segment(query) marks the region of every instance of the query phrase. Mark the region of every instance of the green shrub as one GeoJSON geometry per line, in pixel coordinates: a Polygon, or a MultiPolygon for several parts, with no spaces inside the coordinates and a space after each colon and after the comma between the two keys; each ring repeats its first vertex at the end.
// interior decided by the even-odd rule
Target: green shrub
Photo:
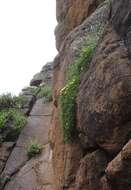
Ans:
{"type": "Polygon", "coordinates": [[[10,110],[6,110],[0,111],[0,127],[1,129],[7,126],[5,125],[10,122],[11,128],[12,130],[17,132],[19,133],[23,128],[26,124],[27,123],[27,119],[23,114],[23,113],[18,110],[12,109],[8,109],[10,110]]]}
{"type": "Polygon", "coordinates": [[[71,79],[75,76],[79,76],[81,72],[82,72],[88,69],[89,64],[92,58],[93,53],[96,46],[96,44],[95,40],[92,40],[92,42],[90,41],[89,40],[87,45],[86,43],[80,51],[79,55],[76,59],[73,64],[69,65],[67,73],[68,81],[71,80],[73,80],[71,79]]]}
{"type": "Polygon", "coordinates": [[[67,144],[71,139],[74,130],[75,120],[75,98],[76,100],[77,89],[79,85],[79,77],[74,77],[71,81],[67,83],[65,87],[61,90],[60,99],[61,111],[62,127],[63,125],[64,139],[67,144]]]}
{"type": "Polygon", "coordinates": [[[41,153],[42,151],[42,145],[38,143],[35,141],[31,141],[29,145],[27,147],[27,154],[29,158],[31,158],[41,153]]]}
{"type": "Polygon", "coordinates": [[[5,108],[11,108],[15,107],[16,108],[20,108],[24,106],[22,105],[25,105],[27,101],[27,98],[21,95],[19,96],[14,96],[9,93],[5,94],[0,95],[0,108],[1,110],[5,108]]]}
{"type": "Polygon", "coordinates": [[[27,119],[23,113],[17,110],[13,110],[12,113],[12,129],[18,133],[20,133],[23,128],[27,123],[27,119]]]}
{"type": "Polygon", "coordinates": [[[14,101],[13,96],[9,93],[5,94],[0,95],[0,106],[1,108],[8,107],[12,107],[14,105],[14,101]]]}
{"type": "Polygon", "coordinates": [[[14,96],[14,106],[17,108],[22,108],[27,102],[27,97],[23,96],[24,95],[20,95],[18,96],[14,96]]]}
{"type": "Polygon", "coordinates": [[[51,101],[52,99],[52,90],[51,86],[45,85],[41,87],[38,88],[40,88],[39,92],[37,96],[39,97],[37,98],[41,98],[45,97],[45,98],[47,101],[51,101]]]}
{"type": "Polygon", "coordinates": [[[1,129],[5,127],[10,118],[10,116],[8,112],[9,111],[1,111],[0,114],[0,127],[1,129]]]}
{"type": "Polygon", "coordinates": [[[69,65],[68,69],[67,70],[67,82],[65,86],[60,92],[60,101],[61,117],[61,121],[63,129],[64,135],[64,139],[66,144],[72,140],[73,134],[75,127],[75,114],[76,106],[75,108],[77,92],[80,82],[80,75],[83,71],[87,70],[90,62],[92,58],[93,53],[97,43],[96,44],[97,40],[96,38],[91,38],[87,40],[87,42],[80,51],[79,55],[73,64],[69,65]]]}

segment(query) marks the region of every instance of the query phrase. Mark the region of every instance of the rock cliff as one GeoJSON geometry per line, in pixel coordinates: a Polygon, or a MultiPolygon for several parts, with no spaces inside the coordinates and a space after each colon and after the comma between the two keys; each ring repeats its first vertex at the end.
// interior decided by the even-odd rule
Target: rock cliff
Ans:
{"type": "Polygon", "coordinates": [[[57,0],[56,1],[56,16],[58,23],[55,30],[56,42],[58,53],[53,62],[47,63],[40,72],[36,74],[30,82],[30,86],[23,89],[20,95],[28,100],[22,105],[21,110],[27,117],[27,123],[19,135],[10,138],[6,138],[11,129],[12,120],[7,122],[5,126],[0,127],[0,139],[4,139],[0,142],[0,190],[126,190],[131,190],[131,92],[131,8],[131,0],[57,0]]]}
{"type": "Polygon", "coordinates": [[[130,0],[108,0],[104,1],[92,0],[78,0],[74,1],[70,0],[57,0],[57,18],[58,24],[55,31],[56,39],[56,46],[59,52],[54,61],[53,76],[53,110],[52,129],[50,133],[50,139],[53,152],[53,161],[55,190],[60,190],[64,189],[73,190],[116,190],[131,189],[131,177],[130,166],[131,148],[130,144],[131,132],[131,124],[130,120],[131,112],[131,98],[130,94],[131,88],[130,74],[131,72],[131,50],[130,46],[131,20],[131,4],[130,0]]]}

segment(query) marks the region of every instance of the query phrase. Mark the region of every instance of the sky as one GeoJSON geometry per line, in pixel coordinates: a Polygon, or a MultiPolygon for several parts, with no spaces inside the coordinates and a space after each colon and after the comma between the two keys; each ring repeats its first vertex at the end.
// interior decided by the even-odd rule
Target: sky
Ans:
{"type": "Polygon", "coordinates": [[[43,0],[0,0],[0,94],[10,92],[13,94],[18,94],[24,87],[29,85],[30,80],[32,79],[33,75],[40,71],[43,65],[48,61],[52,61],[57,53],[55,46],[54,29],[56,25],[55,0],[47,0],[49,1],[43,0]]]}

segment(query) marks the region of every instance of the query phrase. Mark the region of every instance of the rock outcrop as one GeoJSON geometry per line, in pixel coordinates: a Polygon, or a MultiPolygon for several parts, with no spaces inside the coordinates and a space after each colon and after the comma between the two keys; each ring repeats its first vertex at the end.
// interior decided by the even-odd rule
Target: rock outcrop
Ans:
{"type": "Polygon", "coordinates": [[[56,38],[56,45],[59,52],[54,61],[53,88],[54,93],[53,100],[54,105],[53,112],[52,129],[50,133],[51,144],[53,149],[53,163],[55,183],[55,190],[60,190],[64,189],[73,190],[116,190],[131,189],[130,178],[131,180],[130,165],[130,152],[131,124],[130,120],[131,112],[131,87],[130,83],[131,63],[130,33],[131,27],[131,16],[130,12],[131,4],[129,0],[121,1],[114,0],[108,1],[102,1],[79,0],[75,1],[57,1],[57,15],[58,25],[55,30],[56,38]],[[61,120],[61,109],[59,100],[61,95],[61,91],[68,81],[68,70],[72,67],[68,66],[76,63],[80,53],[85,44],[89,46],[92,39],[94,43],[93,39],[97,39],[92,58],[89,64],[88,69],[82,71],[80,77],[80,83],[76,97],[75,118],[75,134],[71,142],[65,143],[61,120]]]}
{"type": "Polygon", "coordinates": [[[49,141],[48,136],[49,131],[51,126],[52,108],[52,99],[45,96],[51,96],[52,74],[52,67],[51,63],[49,63],[43,67],[41,72],[43,76],[42,78],[42,84],[37,85],[24,88],[21,93],[22,97],[26,98],[26,103],[22,106],[22,110],[28,117],[26,126],[24,128],[16,139],[10,142],[6,141],[1,143],[0,150],[0,189],[3,190],[21,190],[19,189],[28,190],[53,190],[53,179],[52,156],[52,152],[49,141]],[[41,148],[41,154],[30,158],[28,154],[29,148],[30,147],[30,151],[37,151],[37,146],[41,148]],[[31,143],[34,147],[33,146],[31,150],[31,143]]]}
{"type": "Polygon", "coordinates": [[[49,62],[45,65],[44,65],[42,69],[39,73],[35,74],[33,78],[30,83],[31,86],[36,86],[36,87],[40,85],[47,84],[51,84],[52,80],[52,75],[53,75],[52,71],[53,67],[53,63],[51,62],[49,62]]]}
{"type": "Polygon", "coordinates": [[[56,40],[56,45],[57,49],[60,49],[61,45],[66,37],[73,29],[79,25],[97,8],[100,3],[104,1],[105,0],[75,0],[77,1],[69,0],[66,1],[62,0],[56,0],[57,10],[56,8],[56,13],[58,24],[55,30],[56,40]]]}
{"type": "Polygon", "coordinates": [[[27,103],[23,106],[22,110],[28,117],[28,123],[19,136],[15,141],[1,143],[0,150],[0,185],[1,190],[81,190],[131,190],[131,92],[131,8],[131,4],[130,0],[69,0],[56,0],[56,15],[58,24],[55,30],[56,40],[56,46],[58,50],[58,54],[53,63],[49,63],[42,68],[41,72],[35,75],[31,81],[31,86],[23,89],[21,94],[28,99],[27,103]],[[42,145],[42,151],[40,155],[30,159],[27,150],[27,146],[31,140],[35,140],[42,145]],[[51,94],[51,86],[53,86],[53,102],[51,94]]]}

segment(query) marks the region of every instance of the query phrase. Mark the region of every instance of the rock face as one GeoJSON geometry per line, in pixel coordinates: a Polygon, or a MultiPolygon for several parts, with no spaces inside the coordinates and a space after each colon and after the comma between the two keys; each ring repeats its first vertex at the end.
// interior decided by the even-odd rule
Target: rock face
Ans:
{"type": "Polygon", "coordinates": [[[121,0],[119,2],[115,0],[113,3],[112,10],[112,21],[111,19],[113,26],[118,34],[124,39],[126,46],[128,50],[129,56],[131,56],[131,44],[130,46],[131,38],[130,36],[131,32],[131,23],[130,25],[131,17],[131,2],[128,0],[124,1],[124,2],[121,0]]]}
{"type": "Polygon", "coordinates": [[[121,1],[114,0],[110,1],[85,0],[69,1],[57,0],[57,15],[58,25],[55,30],[56,40],[56,45],[59,52],[54,61],[53,86],[54,93],[53,102],[54,103],[53,112],[52,128],[50,134],[50,139],[53,150],[53,163],[55,183],[55,190],[87,190],[117,190],[131,189],[130,178],[131,180],[130,166],[131,162],[130,157],[131,119],[130,121],[131,113],[131,58],[131,39],[130,35],[131,31],[131,3],[129,0],[121,1]],[[98,39],[92,58],[87,70],[83,71],[80,77],[80,83],[76,99],[76,110],[75,129],[76,135],[71,143],[65,144],[63,138],[63,131],[61,125],[59,98],[61,89],[65,86],[68,76],[67,72],[69,65],[74,63],[78,56],[86,40],[88,45],[89,39],[97,37],[98,39]],[[99,27],[102,28],[102,32],[99,32],[99,27]]]}
{"type": "Polygon", "coordinates": [[[117,189],[123,190],[124,189],[125,189],[129,190],[131,187],[131,183],[130,179],[131,175],[130,166],[131,168],[131,139],[124,147],[121,151],[108,165],[105,171],[108,181],[109,181],[107,185],[109,189],[110,188],[114,190],[117,189]]]}
{"type": "Polygon", "coordinates": [[[9,179],[9,183],[4,184],[4,188],[5,190],[16,189],[31,190],[36,189],[46,189],[53,190],[52,184],[53,180],[53,172],[51,162],[51,151],[48,140],[48,134],[50,126],[51,108],[51,104],[45,103],[44,104],[42,99],[36,101],[36,103],[32,110],[31,115],[28,119],[28,123],[27,125],[22,132],[17,141],[16,145],[13,150],[9,158],[1,175],[3,179],[9,179]],[[36,141],[43,146],[43,150],[41,155],[34,158],[30,160],[29,159],[27,155],[27,148],[28,144],[32,141],[36,141]]]}
{"type": "Polygon", "coordinates": [[[131,74],[130,76],[131,69],[130,65],[131,61],[128,57],[127,50],[124,46],[124,43],[111,27],[109,26],[106,30],[102,41],[99,45],[97,49],[93,60],[88,71],[83,78],[79,89],[78,100],[78,130],[82,133],[84,138],[88,139],[87,145],[84,145],[90,148],[90,146],[96,147],[99,146],[109,153],[114,154],[120,151],[124,144],[128,141],[130,137],[131,127],[129,119],[131,114],[131,99],[130,95],[131,87],[130,82],[131,74]],[[93,125],[93,130],[91,129],[93,125]]]}
{"type": "Polygon", "coordinates": [[[81,161],[80,163],[80,167],[77,173],[76,178],[76,182],[75,189],[78,190],[82,190],[86,189],[91,190],[95,190],[100,188],[100,179],[103,174],[105,169],[108,162],[107,156],[104,153],[104,152],[98,150],[96,151],[86,155],[81,161]]]}
{"type": "MultiPolygon", "coordinates": [[[[0,147],[0,174],[0,189],[3,190],[91,190],[131,190],[131,89],[131,0],[75,0],[56,0],[57,6],[57,18],[58,24],[55,31],[56,39],[56,45],[58,52],[53,64],[49,63],[42,68],[41,72],[35,75],[30,84],[32,87],[23,89],[22,94],[28,97],[27,105],[23,106],[23,110],[28,116],[28,123],[20,135],[16,142],[4,142],[0,147]],[[74,100],[74,104],[69,105],[67,100],[65,110],[70,106],[73,107],[74,118],[71,118],[70,122],[74,121],[73,130],[74,133],[69,141],[65,143],[63,127],[68,135],[70,131],[68,122],[62,122],[62,113],[60,98],[65,89],[65,97],[74,100]],[[26,145],[33,139],[37,139],[38,142],[42,144],[43,149],[41,154],[31,159],[27,155],[26,145]],[[52,86],[53,82],[53,102],[47,102],[45,98],[40,99],[40,91],[45,85],[52,86]],[[70,79],[70,74],[73,79],[79,78],[79,83],[77,83],[76,95],[74,99],[71,92],[69,97],[68,91],[73,83],[70,79]]],[[[70,117],[69,112],[65,117],[70,117]]]]}
{"type": "Polygon", "coordinates": [[[62,42],[63,42],[66,37],[72,30],[83,22],[96,8],[100,3],[104,1],[105,0],[75,0],[77,1],[70,0],[64,1],[66,0],[56,0],[57,8],[56,13],[57,11],[57,16],[58,26],[57,26],[55,31],[56,37],[56,45],[57,49],[60,49],[61,43],[62,42]]]}
{"type": "Polygon", "coordinates": [[[41,84],[45,83],[46,84],[51,84],[52,80],[51,82],[52,78],[52,74],[53,64],[52,62],[49,62],[45,65],[44,65],[42,69],[39,73],[35,74],[33,78],[30,83],[31,86],[36,86],[36,87],[40,85],[41,84]]]}

